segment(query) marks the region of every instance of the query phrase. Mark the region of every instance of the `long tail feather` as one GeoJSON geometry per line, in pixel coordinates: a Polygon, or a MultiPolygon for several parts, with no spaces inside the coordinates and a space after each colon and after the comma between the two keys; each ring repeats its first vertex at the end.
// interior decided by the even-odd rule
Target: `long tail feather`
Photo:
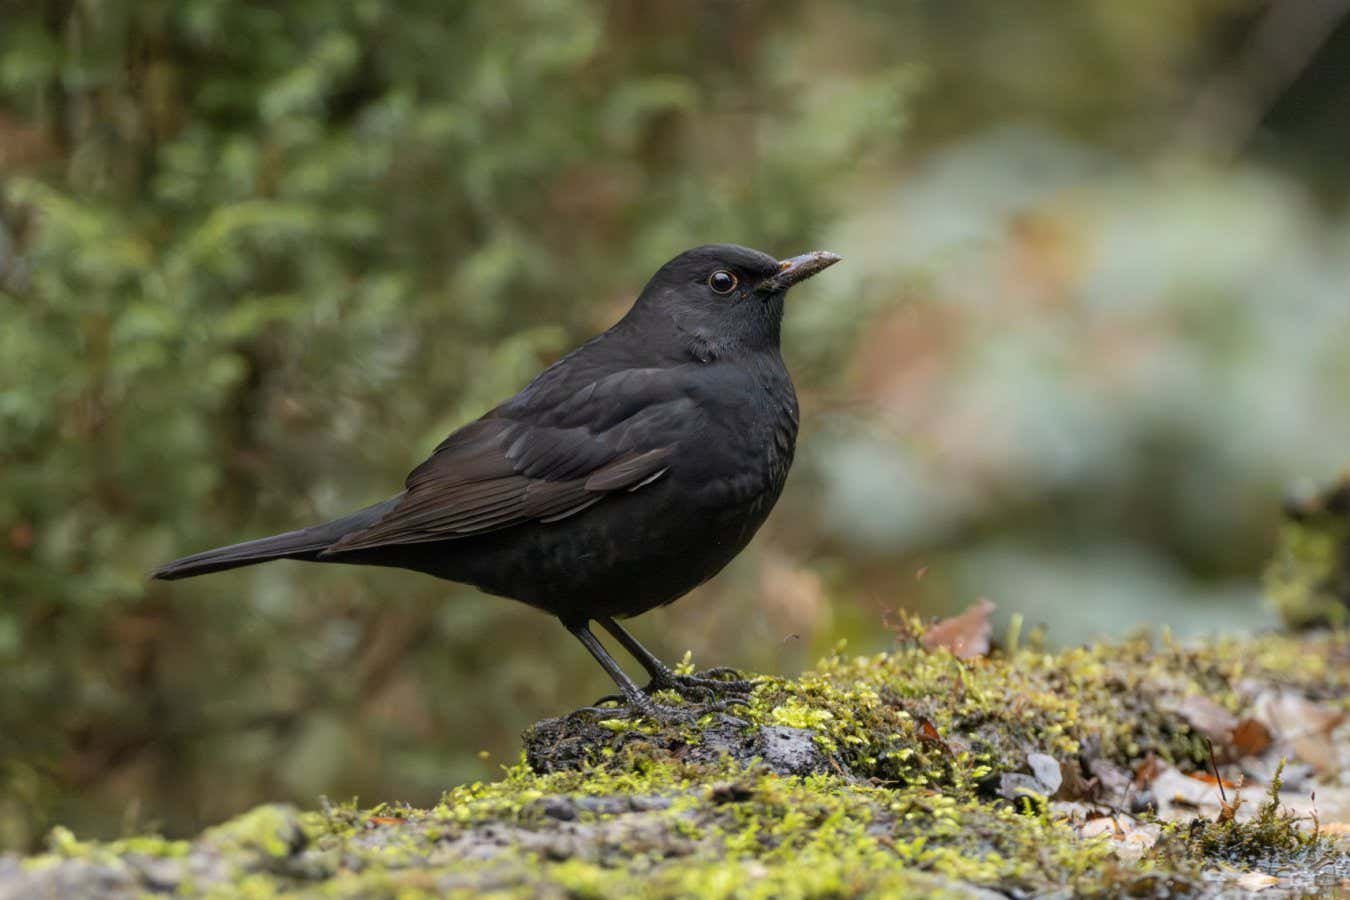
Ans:
{"type": "Polygon", "coordinates": [[[152,573],[152,578],[170,580],[211,573],[278,559],[317,560],[319,553],[348,533],[369,527],[386,514],[401,499],[400,495],[336,520],[307,528],[201,552],[170,562],[152,573]]]}

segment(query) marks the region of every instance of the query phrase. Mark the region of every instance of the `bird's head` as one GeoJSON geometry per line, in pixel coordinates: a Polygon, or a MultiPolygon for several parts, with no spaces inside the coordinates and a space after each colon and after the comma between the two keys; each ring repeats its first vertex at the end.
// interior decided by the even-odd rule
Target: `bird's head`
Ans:
{"type": "Polygon", "coordinates": [[[778,347],[785,295],[791,287],[841,260],[831,252],[816,251],[782,260],[750,248],[728,244],[711,244],[685,251],[661,267],[649,281],[634,307],[634,313],[670,318],[680,339],[687,340],[694,354],[711,358],[739,349],[754,350],[778,347]]]}

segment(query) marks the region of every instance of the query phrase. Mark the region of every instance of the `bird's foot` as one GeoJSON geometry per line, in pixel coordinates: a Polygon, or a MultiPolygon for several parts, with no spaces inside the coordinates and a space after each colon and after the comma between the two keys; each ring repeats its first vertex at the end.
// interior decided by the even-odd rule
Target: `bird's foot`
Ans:
{"type": "Polygon", "coordinates": [[[712,699],[730,694],[743,695],[751,693],[754,688],[753,682],[740,678],[737,670],[726,667],[720,667],[693,675],[682,675],[668,671],[654,678],[645,690],[649,693],[660,690],[671,690],[690,699],[712,699]]]}
{"type": "Polygon", "coordinates": [[[747,695],[753,691],[754,683],[740,678],[737,670],[720,666],[695,675],[679,675],[668,669],[658,672],[640,692],[630,696],[627,692],[606,695],[578,711],[603,714],[611,718],[645,717],[659,722],[672,723],[690,722],[709,712],[727,712],[732,706],[748,704],[747,695]],[[657,702],[652,696],[663,691],[669,691],[690,702],[691,707],[671,706],[657,702]]]}
{"type": "Polygon", "coordinates": [[[695,721],[706,712],[715,709],[716,705],[712,706],[693,708],[673,706],[660,703],[645,694],[638,694],[635,698],[619,694],[602,696],[594,705],[577,709],[576,713],[590,713],[603,716],[608,719],[646,718],[664,724],[683,724],[695,721]],[[617,704],[610,706],[605,704],[617,704]]]}
{"type": "MultiPolygon", "coordinates": [[[[727,667],[717,667],[696,675],[683,675],[667,670],[653,678],[643,689],[643,694],[649,696],[661,691],[671,691],[687,699],[697,701],[710,701],[727,694],[750,694],[754,688],[754,682],[740,678],[737,670],[727,667]]],[[[607,694],[594,702],[593,707],[601,707],[606,703],[624,704],[627,699],[622,693],[607,694]]]]}

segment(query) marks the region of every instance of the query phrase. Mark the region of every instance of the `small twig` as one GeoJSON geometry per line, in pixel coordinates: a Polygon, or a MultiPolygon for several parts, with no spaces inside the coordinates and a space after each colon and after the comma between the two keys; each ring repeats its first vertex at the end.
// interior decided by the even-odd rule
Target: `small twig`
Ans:
{"type": "Polygon", "coordinates": [[[1204,737],[1205,742],[1209,756],[1211,767],[1215,776],[1223,805],[1227,808],[1228,804],[1224,787],[1223,779],[1218,769],[1214,751],[1211,743],[1208,737],[1204,737]]]}

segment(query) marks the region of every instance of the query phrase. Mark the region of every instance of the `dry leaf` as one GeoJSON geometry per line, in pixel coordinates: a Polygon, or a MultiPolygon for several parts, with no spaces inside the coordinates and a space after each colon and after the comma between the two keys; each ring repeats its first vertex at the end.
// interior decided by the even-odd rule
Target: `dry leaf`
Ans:
{"type": "Polygon", "coordinates": [[[1178,701],[1166,704],[1165,708],[1185,719],[1192,728],[1216,744],[1227,747],[1238,721],[1231,713],[1203,695],[1190,695],[1178,701]]]}
{"type": "Polygon", "coordinates": [[[1204,780],[1187,776],[1175,768],[1164,765],[1154,778],[1152,784],[1153,793],[1159,804],[1159,811],[1165,819],[1171,814],[1173,806],[1192,810],[1205,806],[1218,806],[1220,799],[1216,785],[1207,784],[1204,780]]]}
{"type": "Polygon", "coordinates": [[[1134,786],[1139,789],[1148,788],[1153,782],[1166,768],[1165,764],[1159,760],[1151,749],[1136,767],[1134,773],[1134,786]]]}
{"type": "Polygon", "coordinates": [[[933,723],[925,717],[921,717],[918,721],[918,733],[920,739],[926,742],[942,744],[943,742],[939,732],[933,723]]]}
{"type": "Polygon", "coordinates": [[[1242,890],[1254,892],[1258,892],[1277,884],[1279,880],[1278,878],[1259,871],[1245,872],[1235,880],[1236,885],[1242,890]]]}
{"type": "Polygon", "coordinates": [[[1188,777],[1217,788],[1221,784],[1226,789],[1237,790],[1243,785],[1225,779],[1221,782],[1215,775],[1209,772],[1201,771],[1197,771],[1188,774],[1188,777]]]}
{"type": "Polygon", "coordinates": [[[1331,707],[1311,701],[1293,691],[1270,691],[1258,697],[1254,704],[1256,718],[1268,727],[1273,734],[1288,742],[1296,757],[1312,766],[1319,775],[1333,775],[1341,770],[1340,750],[1330,734],[1344,718],[1344,713],[1331,707]]]}
{"type": "Polygon", "coordinates": [[[930,651],[941,648],[946,649],[959,659],[967,660],[984,656],[989,650],[992,626],[988,618],[996,607],[991,601],[981,598],[964,612],[954,617],[942,620],[928,628],[924,633],[921,640],[923,646],[930,651]]]}
{"type": "Polygon", "coordinates": [[[1062,777],[1062,784],[1056,793],[1056,797],[1067,800],[1077,800],[1100,796],[1102,792],[1102,785],[1097,777],[1085,777],[1080,763],[1076,757],[1071,757],[1065,761],[1059,764],[1062,777]]]}
{"type": "Polygon", "coordinates": [[[1240,756],[1255,756],[1261,754],[1271,744],[1272,736],[1266,726],[1256,719],[1248,717],[1238,722],[1231,735],[1231,743],[1240,756]]]}
{"type": "Polygon", "coordinates": [[[1275,734],[1282,737],[1329,733],[1343,720],[1345,713],[1333,707],[1312,701],[1293,691],[1268,691],[1254,700],[1255,718],[1265,725],[1275,734]]]}
{"type": "Polygon", "coordinates": [[[1229,802],[1221,796],[1220,801],[1220,811],[1216,820],[1219,824],[1234,821],[1235,817],[1243,802],[1243,800],[1240,794],[1235,794],[1233,800],[1229,802]]]}
{"type": "Polygon", "coordinates": [[[1077,829],[1080,836],[1086,838],[1108,836],[1115,842],[1116,853],[1126,858],[1138,858],[1155,844],[1162,829],[1158,824],[1142,822],[1130,816],[1122,814],[1113,814],[1108,816],[1096,816],[1088,819],[1077,829]]]}

